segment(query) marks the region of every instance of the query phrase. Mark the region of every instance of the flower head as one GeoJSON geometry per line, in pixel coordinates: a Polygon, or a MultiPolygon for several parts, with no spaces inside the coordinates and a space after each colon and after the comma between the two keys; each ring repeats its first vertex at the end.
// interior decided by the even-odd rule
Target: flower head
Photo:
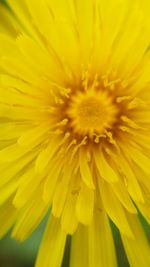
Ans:
{"type": "Polygon", "coordinates": [[[115,250],[109,221],[109,217],[120,231],[123,244],[131,267],[150,267],[150,254],[149,245],[145,237],[138,218],[138,209],[150,223],[150,134],[150,55],[149,51],[150,33],[150,21],[147,12],[149,5],[149,1],[131,0],[54,0],[7,0],[8,8],[0,4],[0,140],[0,235],[3,236],[13,225],[12,236],[19,240],[25,240],[38,225],[51,207],[51,213],[35,267],[60,267],[62,261],[67,235],[71,235],[70,267],[113,267],[117,266],[115,250]]]}

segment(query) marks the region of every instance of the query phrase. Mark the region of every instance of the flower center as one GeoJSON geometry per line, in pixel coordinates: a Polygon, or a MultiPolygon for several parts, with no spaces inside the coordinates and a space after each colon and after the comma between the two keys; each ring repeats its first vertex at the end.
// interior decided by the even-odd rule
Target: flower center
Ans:
{"type": "Polygon", "coordinates": [[[79,92],[74,96],[71,99],[70,104],[68,108],[68,115],[71,120],[71,125],[74,131],[79,134],[92,136],[95,134],[101,134],[108,130],[112,129],[113,126],[116,120],[116,116],[118,112],[117,106],[113,103],[111,96],[107,93],[103,91],[90,91],[84,92],[86,91],[82,92],[79,92]]]}

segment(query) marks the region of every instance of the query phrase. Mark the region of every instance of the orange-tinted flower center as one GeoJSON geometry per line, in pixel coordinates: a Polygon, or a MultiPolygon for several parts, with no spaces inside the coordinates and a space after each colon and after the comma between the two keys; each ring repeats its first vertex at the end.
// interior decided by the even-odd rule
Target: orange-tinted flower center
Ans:
{"type": "Polygon", "coordinates": [[[100,91],[92,90],[87,90],[89,91],[79,92],[74,96],[72,98],[69,105],[67,113],[71,121],[71,125],[75,132],[79,134],[82,134],[91,136],[95,134],[101,134],[105,132],[105,130],[108,130],[112,128],[116,120],[116,116],[118,112],[117,106],[114,104],[110,96],[105,92],[101,90],[100,91]]]}

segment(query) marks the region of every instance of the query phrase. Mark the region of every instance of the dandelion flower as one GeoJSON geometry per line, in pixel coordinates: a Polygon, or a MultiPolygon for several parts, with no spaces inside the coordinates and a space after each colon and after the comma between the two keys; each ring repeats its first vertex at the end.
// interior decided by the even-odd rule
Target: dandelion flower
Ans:
{"type": "Polygon", "coordinates": [[[7,0],[7,8],[0,3],[0,173],[0,236],[2,236],[11,228],[13,238],[21,241],[26,239],[39,224],[50,209],[50,218],[48,222],[36,263],[35,267],[60,267],[64,253],[67,237],[71,235],[70,267],[117,267],[114,243],[110,226],[110,220],[115,224],[119,231],[131,267],[150,267],[150,249],[138,217],[139,212],[150,222],[150,91],[150,54],[149,50],[150,36],[149,2],[138,0],[35,0],[7,0]]]}

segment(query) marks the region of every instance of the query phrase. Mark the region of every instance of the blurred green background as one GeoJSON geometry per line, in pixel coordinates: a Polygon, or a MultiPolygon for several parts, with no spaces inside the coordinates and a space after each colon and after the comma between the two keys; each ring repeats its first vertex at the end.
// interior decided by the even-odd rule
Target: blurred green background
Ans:
{"type": "MultiPolygon", "coordinates": [[[[46,219],[44,219],[40,226],[36,230],[29,239],[22,243],[16,242],[17,241],[11,239],[10,237],[10,233],[9,233],[1,240],[0,241],[0,267],[34,267],[35,260],[39,246],[42,236],[46,222],[46,219]]],[[[114,225],[112,225],[112,229],[114,237],[119,267],[129,267],[129,265],[123,249],[119,233],[114,225]]],[[[69,257],[69,253],[70,239],[69,237],[66,246],[66,251],[65,253],[63,262],[62,267],[68,267],[69,257]]],[[[149,239],[150,239],[150,227],[140,215],[140,219],[143,225],[146,234],[149,239]]],[[[6,3],[5,2],[5,0],[0,0],[0,2],[6,3]]],[[[143,266],[138,266],[141,267],[143,266]]]]}

